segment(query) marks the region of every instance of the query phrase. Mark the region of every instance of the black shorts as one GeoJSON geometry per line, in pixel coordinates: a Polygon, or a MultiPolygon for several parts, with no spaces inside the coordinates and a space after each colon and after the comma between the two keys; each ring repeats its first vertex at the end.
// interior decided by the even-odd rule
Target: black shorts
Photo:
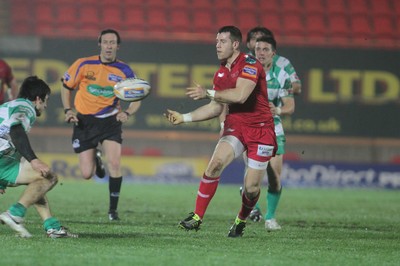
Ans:
{"type": "Polygon", "coordinates": [[[75,153],[79,153],[87,150],[95,148],[101,143],[105,140],[110,140],[115,141],[121,144],[122,142],[122,123],[116,120],[116,115],[104,118],[97,118],[91,115],[86,115],[78,114],[77,117],[79,121],[78,125],[74,125],[72,139],[72,145],[75,153]]]}

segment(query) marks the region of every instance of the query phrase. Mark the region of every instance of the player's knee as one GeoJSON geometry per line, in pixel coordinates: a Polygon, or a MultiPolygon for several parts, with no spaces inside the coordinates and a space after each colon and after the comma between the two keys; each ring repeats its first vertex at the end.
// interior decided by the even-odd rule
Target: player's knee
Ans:
{"type": "Polygon", "coordinates": [[[90,179],[91,179],[94,174],[94,169],[89,171],[87,170],[82,170],[81,168],[81,173],[83,178],[87,180],[90,179]]]}
{"type": "Polygon", "coordinates": [[[220,159],[213,159],[210,163],[208,168],[207,175],[210,176],[219,176],[221,173],[223,169],[223,161],[220,159]]]}
{"type": "Polygon", "coordinates": [[[248,186],[250,187],[246,187],[245,192],[246,197],[251,200],[252,199],[256,198],[259,195],[260,191],[260,187],[258,186],[248,186]]]}
{"type": "Polygon", "coordinates": [[[49,187],[50,189],[54,187],[58,182],[58,177],[56,173],[50,171],[46,176],[45,178],[49,181],[49,187]]]}

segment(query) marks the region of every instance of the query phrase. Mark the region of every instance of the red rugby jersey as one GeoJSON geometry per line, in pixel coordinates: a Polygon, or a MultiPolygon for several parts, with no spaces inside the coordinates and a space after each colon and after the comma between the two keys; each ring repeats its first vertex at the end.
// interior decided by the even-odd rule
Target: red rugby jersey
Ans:
{"type": "Polygon", "coordinates": [[[226,120],[236,123],[238,122],[246,124],[254,124],[252,125],[261,124],[268,125],[273,124],[273,118],[270,111],[268,100],[266,78],[266,74],[261,64],[252,56],[242,53],[239,54],[239,55],[231,65],[231,71],[226,67],[226,63],[222,63],[219,69],[214,76],[214,87],[215,91],[228,89],[236,87],[236,82],[239,77],[254,81],[256,85],[253,91],[248,98],[245,103],[241,104],[236,103],[227,105],[229,110],[226,120]]]}

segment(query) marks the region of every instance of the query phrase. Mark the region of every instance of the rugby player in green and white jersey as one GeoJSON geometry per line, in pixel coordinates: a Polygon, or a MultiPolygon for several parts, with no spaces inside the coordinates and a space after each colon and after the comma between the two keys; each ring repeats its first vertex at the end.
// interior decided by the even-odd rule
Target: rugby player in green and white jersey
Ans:
{"type": "MultiPolygon", "coordinates": [[[[273,63],[286,71],[289,75],[292,84],[293,92],[296,95],[301,93],[301,81],[298,76],[293,66],[290,61],[286,58],[277,54],[276,53],[273,59],[273,63]]],[[[269,36],[274,38],[273,32],[268,29],[264,27],[253,27],[247,34],[247,46],[249,50],[249,53],[255,56],[255,47],[256,41],[259,37],[264,36],[269,36]]]]}
{"type": "Polygon", "coordinates": [[[21,86],[17,99],[7,102],[0,106],[0,194],[4,194],[6,187],[12,187],[22,185],[26,185],[27,187],[18,201],[14,204],[6,211],[0,214],[0,222],[7,225],[16,232],[18,236],[27,238],[32,236],[23,225],[24,216],[28,207],[34,205],[36,209],[43,221],[43,226],[47,236],[52,238],[69,237],[76,237],[76,235],[69,233],[66,228],[62,227],[59,221],[51,215],[46,193],[56,185],[57,181],[57,177],[51,170],[47,164],[38,159],[31,147],[27,134],[38,116],[45,110],[51,90],[45,82],[34,75],[25,79],[21,86]]]}
{"type": "MultiPolygon", "coordinates": [[[[268,191],[266,196],[267,206],[267,211],[265,217],[265,228],[269,231],[282,229],[275,219],[275,214],[280,198],[282,188],[280,178],[285,150],[285,145],[286,141],[280,115],[291,115],[295,109],[295,103],[290,78],[288,73],[277,65],[273,63],[273,58],[276,53],[276,42],[274,38],[270,36],[261,36],[256,40],[255,51],[255,56],[263,66],[266,72],[266,76],[270,109],[274,117],[275,131],[278,147],[275,157],[272,157],[267,168],[266,175],[268,179],[268,191]]],[[[254,221],[260,221],[262,217],[259,202],[250,214],[249,218],[254,221]]]]}

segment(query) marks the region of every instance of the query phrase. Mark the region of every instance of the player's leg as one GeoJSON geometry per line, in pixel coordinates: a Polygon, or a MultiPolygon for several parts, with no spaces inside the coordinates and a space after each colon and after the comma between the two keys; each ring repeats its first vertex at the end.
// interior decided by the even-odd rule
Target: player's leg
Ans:
{"type": "Polygon", "coordinates": [[[238,215],[237,216],[234,223],[230,229],[227,237],[240,237],[243,235],[246,224],[246,219],[250,214],[257,202],[259,198],[261,185],[262,180],[265,173],[265,167],[267,166],[267,162],[261,165],[258,161],[256,169],[251,162],[246,172],[246,176],[244,178],[244,189],[242,195],[242,205],[238,215]]]}
{"type": "Polygon", "coordinates": [[[278,206],[281,194],[282,189],[280,179],[281,170],[282,166],[282,155],[276,155],[271,161],[267,169],[269,182],[267,196],[266,195],[267,207],[267,212],[265,216],[265,227],[268,231],[277,230],[281,229],[281,226],[277,222],[275,218],[275,213],[278,206]]]}
{"type": "Polygon", "coordinates": [[[95,148],[89,148],[89,149],[79,152],[78,159],[79,157],[79,165],[82,176],[85,180],[91,179],[95,170],[95,163],[94,159],[96,150],[95,148]]]}
{"type": "Polygon", "coordinates": [[[241,154],[243,150],[243,146],[237,138],[230,136],[221,138],[217,145],[206,169],[200,182],[197,194],[195,207],[195,211],[189,215],[186,219],[180,221],[179,226],[184,229],[189,230],[198,230],[204,216],[207,208],[216,192],[219,182],[220,176],[223,170],[228,164],[232,162],[235,157],[235,154],[241,154]],[[238,151],[235,152],[235,148],[232,147],[235,146],[238,151]]]}
{"type": "Polygon", "coordinates": [[[266,198],[267,206],[267,211],[265,217],[265,227],[268,231],[277,230],[281,229],[281,227],[277,222],[275,218],[275,213],[279,203],[282,189],[280,177],[281,176],[283,161],[283,155],[285,152],[285,146],[286,140],[284,135],[279,135],[281,136],[277,136],[277,140],[278,148],[276,156],[271,159],[270,163],[267,168],[268,180],[268,190],[266,198]]]}
{"type": "Polygon", "coordinates": [[[260,191],[262,179],[264,176],[269,160],[276,154],[276,138],[274,128],[269,126],[259,128],[255,127],[248,128],[242,133],[243,141],[247,147],[247,155],[248,159],[247,162],[248,168],[246,172],[246,176],[244,178],[244,190],[242,194],[242,206],[237,217],[228,234],[228,237],[242,237],[244,229],[246,225],[246,220],[252,210],[256,204],[260,195],[260,191]]]}
{"type": "Polygon", "coordinates": [[[50,208],[47,196],[43,196],[39,201],[37,201],[34,205],[43,222],[43,227],[48,237],[53,238],[79,237],[78,236],[78,235],[70,233],[67,229],[61,225],[60,221],[51,214],[50,208]]]}
{"type": "Polygon", "coordinates": [[[5,212],[0,215],[0,220],[9,226],[14,230],[22,237],[29,237],[32,235],[24,228],[23,223],[27,208],[39,201],[57,182],[57,178],[52,172],[45,178],[38,172],[32,169],[31,165],[23,158],[16,156],[12,160],[10,156],[8,171],[1,174],[9,176],[8,182],[16,186],[21,185],[28,185],[19,200],[14,204],[5,212]]]}
{"type": "Polygon", "coordinates": [[[106,159],[107,163],[107,168],[109,171],[109,201],[110,199],[109,208],[109,220],[112,221],[119,220],[118,212],[117,211],[122,182],[121,159],[121,152],[122,148],[120,143],[110,140],[104,140],[102,144],[106,159]]]}
{"type": "Polygon", "coordinates": [[[82,177],[87,180],[91,179],[94,173],[95,169],[95,154],[96,150],[99,140],[97,139],[98,135],[102,132],[102,129],[96,127],[96,122],[99,120],[90,115],[83,115],[78,113],[77,116],[79,121],[77,125],[74,125],[73,130],[72,141],[72,145],[74,152],[78,154],[79,164],[80,169],[82,177]]]}
{"type": "MultiPolygon", "coordinates": [[[[261,208],[259,203],[257,200],[257,202],[253,209],[248,217],[248,218],[254,222],[258,222],[261,221],[263,216],[262,215],[261,208]]],[[[244,176],[246,176],[247,168],[248,168],[247,161],[248,160],[247,156],[247,152],[245,151],[243,154],[243,158],[245,166],[245,171],[244,176]]],[[[240,195],[242,195],[243,189],[243,187],[241,187],[240,190],[240,195]]],[[[265,172],[265,176],[267,175],[265,172]]]]}

